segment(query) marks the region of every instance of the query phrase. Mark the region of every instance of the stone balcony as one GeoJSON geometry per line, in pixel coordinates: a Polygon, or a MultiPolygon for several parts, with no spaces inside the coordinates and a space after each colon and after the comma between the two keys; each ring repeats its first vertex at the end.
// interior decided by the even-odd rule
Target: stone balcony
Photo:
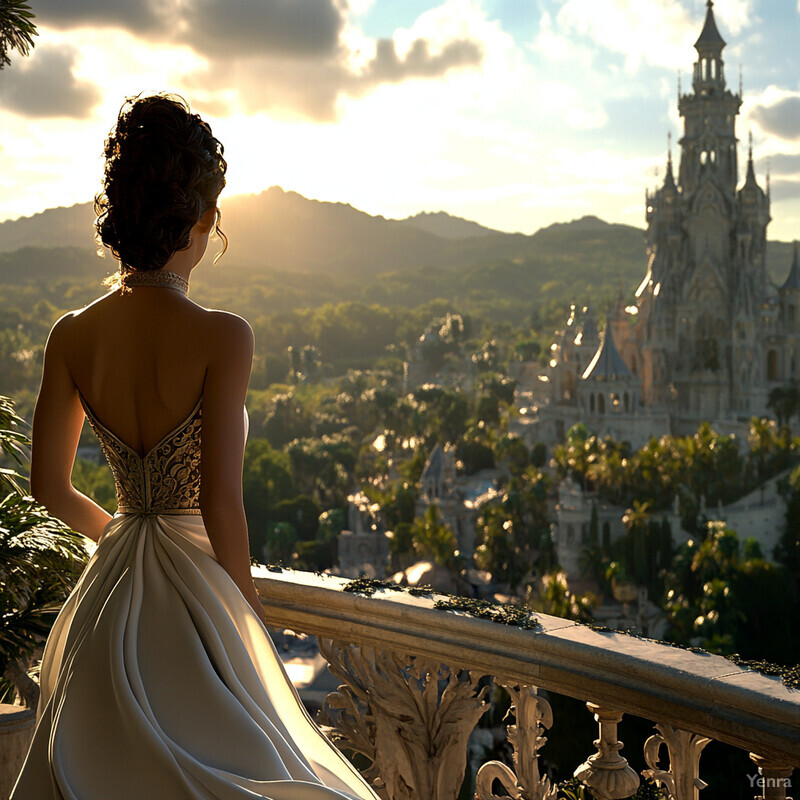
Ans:
{"type": "MultiPolygon", "coordinates": [[[[621,752],[616,729],[625,714],[650,720],[656,728],[644,745],[645,777],[657,781],[666,799],[697,800],[704,786],[701,753],[712,739],[746,751],[754,763],[751,775],[741,775],[741,797],[786,798],[792,785],[792,768],[800,765],[800,692],[787,688],[779,679],[743,669],[724,658],[616,633],[600,631],[560,618],[536,613],[537,624],[528,629],[434,607],[437,598],[381,589],[370,596],[343,591],[346,580],[302,572],[254,570],[270,625],[318,636],[321,650],[342,686],[329,697],[322,718],[344,750],[360,752],[373,762],[367,773],[381,796],[391,800],[455,800],[461,787],[470,735],[487,708],[487,677],[507,688],[516,722],[507,729],[514,754],[514,770],[498,761],[486,763],[477,772],[475,797],[484,800],[509,796],[518,800],[555,799],[555,790],[539,770],[539,756],[553,721],[552,708],[539,689],[584,701],[599,727],[596,741],[587,741],[585,762],[563,766],[600,800],[627,798],[636,792],[641,780],[621,752]]],[[[720,797],[711,785],[701,795],[710,799],[720,797]]]]}

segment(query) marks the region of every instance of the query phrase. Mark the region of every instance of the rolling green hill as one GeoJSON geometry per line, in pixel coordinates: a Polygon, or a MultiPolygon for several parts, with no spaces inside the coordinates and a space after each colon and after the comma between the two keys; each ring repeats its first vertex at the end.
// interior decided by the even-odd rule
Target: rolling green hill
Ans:
{"type": "MultiPolygon", "coordinates": [[[[215,243],[192,281],[199,300],[204,290],[228,293],[234,302],[239,289],[258,285],[265,312],[305,307],[347,300],[411,307],[442,297],[470,308],[495,307],[495,316],[509,314],[513,320],[547,303],[587,302],[591,298],[602,312],[621,289],[630,298],[646,272],[643,231],[631,226],[607,223],[594,216],[552,225],[532,235],[499,232],[444,213],[422,213],[400,221],[369,215],[345,204],[314,201],[275,186],[261,194],[230,197],[223,203],[223,227],[230,240],[229,251],[216,267],[211,267],[215,243]]],[[[79,283],[99,281],[116,267],[112,258],[98,259],[92,237],[93,208],[87,203],[67,208],[50,209],[34,216],[0,224],[0,285],[71,280],[79,283]]],[[[785,278],[791,259],[791,244],[771,241],[768,247],[768,268],[778,284],[785,278]]]]}

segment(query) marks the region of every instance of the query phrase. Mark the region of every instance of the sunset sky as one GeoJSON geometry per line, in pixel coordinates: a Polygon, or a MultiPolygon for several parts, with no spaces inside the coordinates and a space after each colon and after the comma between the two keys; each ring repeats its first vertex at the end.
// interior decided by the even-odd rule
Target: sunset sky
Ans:
{"type": "MultiPolygon", "coordinates": [[[[675,144],[682,134],[676,103],[678,73],[689,92],[695,42],[703,25],[706,0],[201,0],[29,0],[41,32],[28,59],[12,51],[12,66],[0,72],[0,221],[90,199],[100,186],[102,144],[125,95],[166,89],[179,92],[210,122],[230,164],[227,195],[260,191],[276,184],[315,199],[347,202],[369,213],[401,218],[422,211],[444,210],[502,230],[530,233],[545,225],[589,215],[644,227],[644,191],[663,176],[669,131],[675,144]]],[[[744,101],[738,123],[741,174],[751,131],[759,182],[770,169],[773,205],[770,239],[800,239],[800,0],[717,0],[713,11],[727,46],[724,52],[728,85],[736,92],[742,65],[744,101]]]]}

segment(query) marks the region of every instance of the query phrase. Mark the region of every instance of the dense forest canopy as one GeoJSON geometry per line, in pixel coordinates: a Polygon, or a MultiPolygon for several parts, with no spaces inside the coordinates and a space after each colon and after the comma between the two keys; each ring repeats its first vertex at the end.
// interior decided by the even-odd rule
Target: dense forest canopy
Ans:
{"type": "MultiPolygon", "coordinates": [[[[256,334],[256,353],[248,400],[251,425],[245,460],[244,489],[254,554],[321,570],[336,563],[336,537],[346,524],[347,494],[361,491],[392,531],[392,565],[429,557],[457,575],[472,562],[539,609],[582,619],[590,617],[593,598],[573,594],[556,561],[550,530],[554,485],[567,473],[611,502],[629,506],[626,538],[613,546],[595,529],[584,556],[585,571],[605,594],[623,574],[645,585],[670,619],[674,640],[789,661],[797,650],[777,629],[757,636],[766,619],[793,625],[798,603],[793,596],[782,616],[773,613],[775,605],[794,592],[800,568],[800,544],[792,531],[800,506],[800,469],[784,480],[788,525],[775,565],[742,533],[707,527],[698,512],[702,502],[727,502],[766,478],[795,467],[800,450],[783,425],[755,420],[751,451],[744,452],[706,425],[694,438],[653,440],[640,450],[578,430],[551,454],[542,442],[530,447],[508,431],[514,412],[515,362],[546,359],[555,329],[564,325],[571,304],[591,302],[601,316],[615,305],[621,289],[629,303],[644,271],[644,242],[641,230],[588,218],[544,229],[533,236],[498,233],[446,215],[422,215],[402,221],[377,219],[340,204],[324,204],[273,189],[255,198],[233,198],[223,222],[228,235],[241,240],[216,267],[207,259],[192,277],[191,297],[203,306],[229,309],[248,318],[256,334]],[[418,483],[425,461],[437,443],[451,446],[461,475],[498,467],[504,475],[496,499],[477,516],[475,554],[458,554],[453,532],[432,507],[418,515],[418,483]],[[678,497],[694,542],[676,549],[661,512],[678,497]],[[443,385],[416,387],[404,383],[404,363],[413,355],[447,378],[443,385]],[[286,223],[283,235],[275,220],[258,228],[270,209],[286,223]],[[740,616],[747,607],[762,622],[744,625],[740,616]],[[309,242],[296,242],[285,232],[299,227],[309,242]],[[726,584],[735,594],[707,594],[726,584]],[[751,606],[754,591],[764,603],[751,606]]],[[[86,208],[75,207],[0,226],[0,395],[12,396],[18,413],[30,421],[40,379],[43,347],[52,324],[64,312],[85,305],[104,293],[100,280],[116,266],[85,242],[86,208]]],[[[110,510],[114,507],[114,485],[87,424],[73,474],[76,485],[110,510]]],[[[800,401],[774,406],[784,421],[798,414],[800,401]]],[[[791,258],[789,245],[773,244],[774,263],[791,258]]]]}

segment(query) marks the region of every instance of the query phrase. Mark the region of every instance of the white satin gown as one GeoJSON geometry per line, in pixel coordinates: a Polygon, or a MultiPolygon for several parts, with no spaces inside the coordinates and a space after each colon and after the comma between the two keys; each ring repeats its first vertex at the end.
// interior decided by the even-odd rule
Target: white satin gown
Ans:
{"type": "Polygon", "coordinates": [[[368,784],[311,720],[288,677],[265,628],[213,553],[199,508],[202,397],[188,417],[142,457],[106,428],[81,396],[88,419],[98,437],[115,478],[119,510],[109,522],[90,561],[55,622],[45,648],[40,677],[41,695],[33,741],[11,799],[19,800],[378,800],[368,784]]]}

